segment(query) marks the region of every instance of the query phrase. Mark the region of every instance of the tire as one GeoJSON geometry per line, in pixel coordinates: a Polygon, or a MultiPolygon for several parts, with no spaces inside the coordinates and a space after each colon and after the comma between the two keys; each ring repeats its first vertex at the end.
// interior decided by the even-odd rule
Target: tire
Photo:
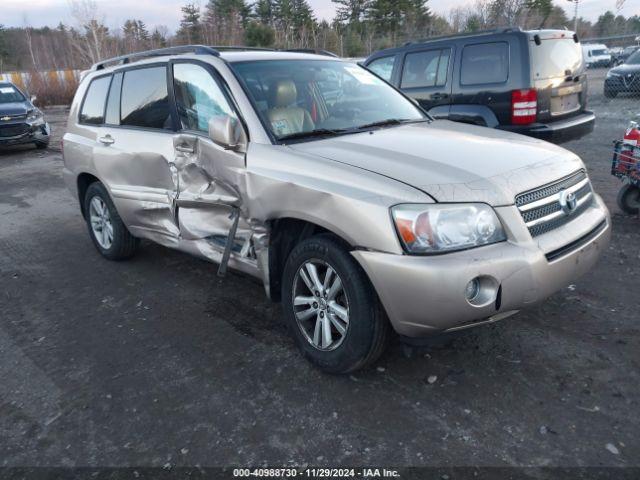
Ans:
{"type": "Polygon", "coordinates": [[[640,212],[640,188],[636,186],[632,185],[625,185],[619,192],[617,199],[618,206],[627,214],[635,215],[640,212]]]}
{"type": "Polygon", "coordinates": [[[618,92],[613,90],[609,90],[605,89],[604,92],[604,96],[607,98],[616,98],[618,92]]]}
{"type": "Polygon", "coordinates": [[[298,244],[289,255],[283,272],[282,297],[285,319],[299,349],[309,361],[327,373],[340,374],[351,372],[369,365],[379,358],[386,347],[391,331],[389,322],[372,285],[364,271],[351,255],[347,246],[333,235],[322,234],[305,240],[298,244]],[[334,273],[327,285],[332,288],[335,284],[335,274],[341,280],[342,290],[332,301],[331,288],[325,288],[316,299],[320,302],[294,305],[294,297],[314,299],[300,271],[304,270],[310,280],[308,262],[314,263],[322,283],[326,278],[326,269],[331,268],[334,273]],[[324,345],[324,334],[320,345],[314,345],[319,322],[324,333],[325,321],[329,326],[333,343],[324,345]],[[344,318],[336,314],[342,306],[342,316],[346,310],[348,320],[346,331],[342,336],[334,321],[344,318]],[[299,322],[298,317],[308,312],[312,317],[299,322]],[[328,297],[322,302],[323,293],[328,293],[328,297]]]}
{"type": "Polygon", "coordinates": [[[37,149],[42,150],[48,148],[49,144],[49,142],[35,142],[35,145],[37,149]]]}
{"type": "MultiPolygon", "coordinates": [[[[104,185],[99,182],[94,182],[87,189],[84,199],[84,207],[85,217],[90,236],[94,245],[103,257],[113,261],[124,260],[130,258],[134,255],[140,241],[131,235],[122,221],[104,185]],[[101,204],[106,208],[111,226],[111,242],[107,242],[92,225],[92,203],[95,199],[96,203],[101,204]]],[[[101,230],[104,229],[104,223],[101,230]]]]}

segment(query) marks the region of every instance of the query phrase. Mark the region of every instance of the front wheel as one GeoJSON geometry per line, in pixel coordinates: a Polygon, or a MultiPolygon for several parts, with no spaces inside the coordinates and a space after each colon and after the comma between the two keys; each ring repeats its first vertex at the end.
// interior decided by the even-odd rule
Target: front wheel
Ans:
{"type": "Polygon", "coordinates": [[[138,245],[138,240],[130,234],[120,217],[103,183],[95,182],[88,187],[84,200],[84,209],[86,220],[91,238],[98,251],[106,258],[110,260],[124,260],[133,256],[138,245]]]}
{"type": "Polygon", "coordinates": [[[307,359],[327,373],[347,373],[369,365],[377,359],[385,349],[390,332],[390,326],[374,289],[365,273],[342,242],[330,235],[319,235],[303,241],[294,248],[287,261],[283,272],[282,295],[285,318],[298,346],[307,359]]]}
{"type": "Polygon", "coordinates": [[[618,206],[626,213],[633,215],[640,213],[640,188],[636,186],[628,184],[623,187],[619,192],[617,199],[618,206]]]}

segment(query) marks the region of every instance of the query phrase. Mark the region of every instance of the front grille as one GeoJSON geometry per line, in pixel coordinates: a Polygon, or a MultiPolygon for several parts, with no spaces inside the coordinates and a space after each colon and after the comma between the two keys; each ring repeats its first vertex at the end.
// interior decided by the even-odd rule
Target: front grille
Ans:
{"type": "Polygon", "coordinates": [[[640,87],[640,75],[627,74],[622,76],[623,83],[626,88],[629,89],[633,87],[640,87]]]}
{"type": "Polygon", "coordinates": [[[593,198],[593,191],[585,171],[580,171],[554,183],[517,195],[515,202],[532,237],[538,236],[560,227],[577,217],[589,207],[593,198]],[[576,204],[572,210],[564,209],[561,203],[561,196],[564,191],[575,194],[576,204]]]}
{"type": "Polygon", "coordinates": [[[5,115],[5,114],[0,113],[0,124],[5,123],[14,123],[17,121],[26,120],[27,116],[26,114],[5,115]]]}
{"type": "Polygon", "coordinates": [[[4,126],[0,125],[0,137],[13,137],[22,135],[28,133],[29,129],[29,126],[25,124],[17,125],[4,126]]]}

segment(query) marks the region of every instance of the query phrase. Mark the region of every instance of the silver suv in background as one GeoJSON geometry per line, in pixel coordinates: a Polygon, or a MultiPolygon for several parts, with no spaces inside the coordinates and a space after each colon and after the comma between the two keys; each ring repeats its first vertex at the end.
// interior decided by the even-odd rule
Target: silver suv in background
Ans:
{"type": "Polygon", "coordinates": [[[505,318],[549,296],[591,268],[611,237],[608,210],[593,189],[580,158],[553,144],[510,133],[446,121],[436,121],[396,89],[358,65],[335,58],[301,53],[218,49],[196,46],[152,51],[98,63],[83,80],[72,105],[64,146],[64,178],[77,198],[95,247],[106,259],[119,260],[132,257],[142,237],[217,262],[220,276],[230,267],[258,278],[272,300],[282,302],[285,319],[303,354],[326,372],[347,373],[370,363],[380,355],[392,330],[405,337],[423,337],[467,328],[505,318]]]}

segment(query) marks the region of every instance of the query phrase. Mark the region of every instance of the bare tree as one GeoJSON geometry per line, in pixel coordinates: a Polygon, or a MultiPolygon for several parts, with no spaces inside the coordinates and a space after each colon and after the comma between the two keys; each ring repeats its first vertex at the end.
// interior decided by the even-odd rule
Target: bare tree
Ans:
{"type": "Polygon", "coordinates": [[[78,52],[90,63],[95,63],[104,57],[108,38],[108,29],[104,24],[104,18],[100,15],[95,0],[67,0],[71,11],[72,16],[78,25],[79,29],[76,35],[72,35],[73,45],[78,52]]]}

